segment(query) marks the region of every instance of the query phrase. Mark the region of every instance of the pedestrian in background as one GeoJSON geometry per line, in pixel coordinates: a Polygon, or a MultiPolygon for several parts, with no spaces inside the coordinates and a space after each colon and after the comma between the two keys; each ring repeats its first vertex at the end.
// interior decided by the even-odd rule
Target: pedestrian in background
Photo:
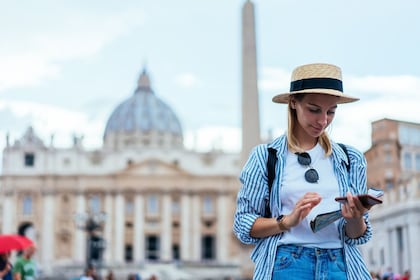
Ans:
{"type": "Polygon", "coordinates": [[[0,279],[5,280],[13,280],[13,276],[12,271],[13,273],[13,267],[10,261],[10,257],[11,253],[9,252],[5,253],[1,253],[0,256],[0,279]]]}
{"type": "Polygon", "coordinates": [[[18,257],[13,267],[13,274],[14,280],[33,280],[37,278],[37,267],[35,262],[32,258],[36,250],[35,244],[23,250],[22,256],[18,257]]]}
{"type": "Polygon", "coordinates": [[[105,279],[108,280],[115,280],[115,278],[114,274],[112,270],[109,270],[107,275],[105,279]]]}

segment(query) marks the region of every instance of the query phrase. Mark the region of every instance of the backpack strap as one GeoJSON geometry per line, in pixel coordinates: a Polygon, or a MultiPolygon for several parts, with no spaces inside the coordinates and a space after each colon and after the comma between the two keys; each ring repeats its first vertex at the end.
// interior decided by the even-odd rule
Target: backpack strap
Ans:
{"type": "Polygon", "coordinates": [[[270,205],[269,201],[270,201],[271,191],[272,186],[275,176],[275,168],[277,160],[277,150],[273,148],[268,148],[267,170],[268,181],[269,195],[269,200],[267,204],[266,207],[266,217],[271,217],[271,212],[270,205]]]}
{"type": "Polygon", "coordinates": [[[341,143],[337,143],[342,149],[346,155],[348,163],[346,163],[346,168],[348,173],[350,170],[350,160],[347,148],[345,144],[341,143]]]}

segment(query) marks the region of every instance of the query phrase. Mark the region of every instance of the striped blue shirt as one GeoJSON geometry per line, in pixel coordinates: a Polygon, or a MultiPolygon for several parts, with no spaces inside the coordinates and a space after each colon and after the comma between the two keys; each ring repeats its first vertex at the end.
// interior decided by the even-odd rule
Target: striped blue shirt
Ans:
{"type": "MultiPolygon", "coordinates": [[[[267,170],[266,165],[268,154],[267,148],[271,147],[277,150],[277,158],[276,175],[273,183],[270,200],[270,206],[273,218],[280,215],[281,204],[280,189],[281,178],[287,154],[287,143],[286,134],[269,143],[256,146],[251,153],[240,175],[242,186],[237,196],[237,206],[234,219],[233,232],[242,243],[255,245],[251,257],[255,264],[253,280],[269,280],[272,276],[277,247],[283,234],[274,235],[266,238],[254,238],[250,236],[252,226],[257,218],[265,215],[265,206],[269,194],[267,180],[267,170]]],[[[345,165],[348,163],[346,154],[339,145],[333,142],[333,148],[332,159],[334,167],[334,173],[338,181],[340,195],[344,196],[349,191],[354,194],[367,193],[366,180],[366,161],[363,154],[352,146],[347,146],[351,167],[348,173],[345,165]]],[[[371,278],[368,270],[357,246],[365,243],[372,237],[372,229],[366,212],[365,217],[367,229],[363,236],[355,239],[350,238],[345,235],[345,221],[342,217],[339,223],[339,232],[343,245],[345,255],[347,280],[367,280],[371,278]]]]}

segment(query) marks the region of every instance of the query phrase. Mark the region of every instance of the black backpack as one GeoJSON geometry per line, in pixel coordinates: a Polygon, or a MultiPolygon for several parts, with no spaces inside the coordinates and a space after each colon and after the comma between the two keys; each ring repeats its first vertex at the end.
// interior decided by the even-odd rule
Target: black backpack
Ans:
{"type": "MultiPolygon", "coordinates": [[[[277,160],[277,150],[273,148],[269,147],[268,150],[267,168],[268,176],[269,198],[270,200],[272,186],[275,176],[275,167],[277,160]]],[[[345,144],[339,143],[338,144],[346,154],[348,162],[346,166],[347,171],[349,172],[350,168],[350,161],[347,148],[345,144]]],[[[266,209],[265,213],[266,213],[265,217],[271,217],[270,201],[268,200],[266,204],[266,209]]]]}

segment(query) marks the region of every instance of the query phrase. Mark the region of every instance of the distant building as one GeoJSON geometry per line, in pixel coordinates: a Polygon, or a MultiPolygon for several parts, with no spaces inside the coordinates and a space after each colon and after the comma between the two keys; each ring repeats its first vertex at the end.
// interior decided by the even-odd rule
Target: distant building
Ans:
{"type": "Polygon", "coordinates": [[[420,124],[389,119],[385,118],[372,123],[372,146],[365,154],[368,164],[368,185],[385,189],[384,201],[382,205],[377,205],[371,210],[370,217],[373,227],[374,234],[372,240],[361,247],[368,266],[374,271],[384,271],[388,269],[398,273],[410,270],[412,274],[412,279],[420,279],[420,267],[416,264],[420,258],[420,243],[418,239],[420,231],[420,124]]]}
{"type": "Polygon", "coordinates": [[[413,175],[420,173],[420,124],[408,122],[399,121],[385,118],[372,123],[372,143],[371,147],[365,154],[368,164],[368,185],[387,190],[393,189],[401,183],[411,179],[413,175]]]}

